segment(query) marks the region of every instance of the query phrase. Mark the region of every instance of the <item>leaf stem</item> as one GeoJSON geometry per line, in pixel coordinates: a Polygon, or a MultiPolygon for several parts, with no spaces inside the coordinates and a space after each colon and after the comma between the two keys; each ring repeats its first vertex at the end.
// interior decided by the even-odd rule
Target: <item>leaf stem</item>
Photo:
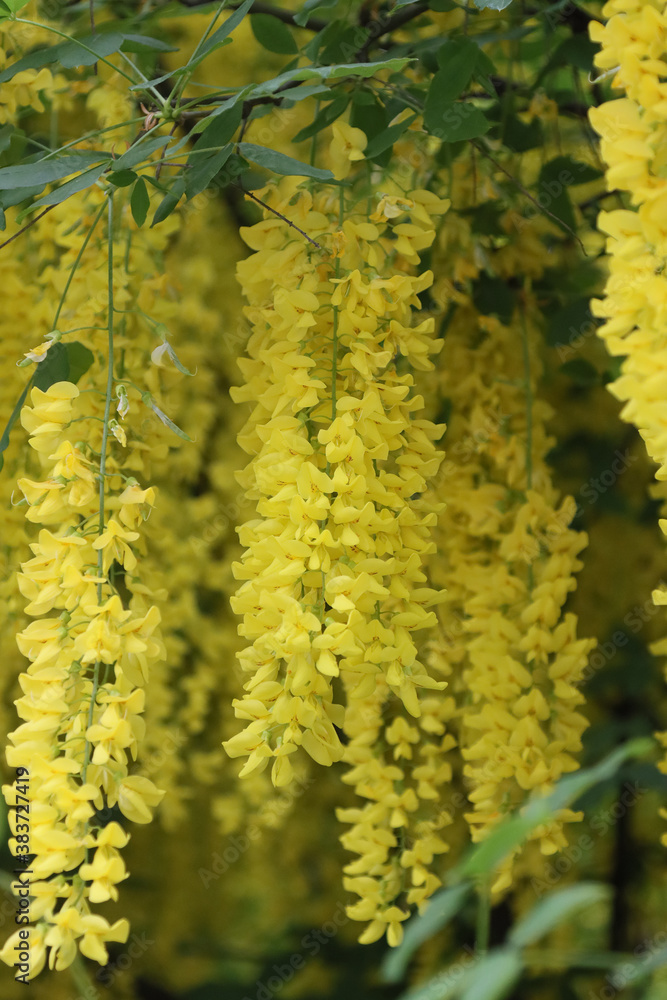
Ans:
{"type": "Polygon", "coordinates": [[[58,321],[63,307],[72,281],[90,239],[104,210],[105,206],[103,201],[80,248],[74,263],[71,268],[56,311],[52,326],[53,330],[57,328],[58,321]]]}
{"type": "MultiPolygon", "coordinates": [[[[99,481],[99,511],[98,538],[104,532],[104,512],[106,461],[113,380],[114,350],[114,299],[113,276],[113,191],[108,192],[108,232],[107,236],[108,254],[108,363],[104,418],[100,458],[99,481]]],[[[93,724],[94,711],[99,684],[101,663],[99,659],[95,664],[88,716],[87,729],[93,724]]],[[[83,784],[86,780],[87,768],[90,761],[91,745],[86,737],[82,771],[81,775],[83,784]]],[[[97,577],[103,576],[104,554],[100,547],[97,558],[97,577]]],[[[103,594],[103,583],[97,582],[97,602],[101,606],[103,594]]]]}

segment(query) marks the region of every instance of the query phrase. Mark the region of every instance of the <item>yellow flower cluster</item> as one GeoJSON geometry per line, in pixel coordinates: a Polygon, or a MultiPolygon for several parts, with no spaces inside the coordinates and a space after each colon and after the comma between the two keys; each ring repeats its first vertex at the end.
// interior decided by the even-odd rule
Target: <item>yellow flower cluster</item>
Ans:
{"type": "MultiPolygon", "coordinates": [[[[667,481],[667,435],[665,431],[665,386],[667,382],[667,298],[664,273],[667,266],[667,180],[664,167],[667,136],[667,88],[664,57],[667,34],[667,4],[659,1],[648,3],[614,0],[603,7],[606,23],[591,22],[590,37],[601,46],[594,63],[613,77],[611,86],[626,94],[589,111],[590,122],[599,134],[608,188],[623,191],[630,207],[600,212],[597,225],[607,236],[609,274],[603,299],[593,300],[591,310],[605,321],[598,331],[611,354],[624,357],[620,375],[608,388],[624,405],[620,415],[638,428],[651,459],[658,465],[657,480],[667,481]]],[[[652,593],[655,605],[667,605],[667,591],[663,588],[652,593]]],[[[651,650],[658,655],[667,654],[667,638],[654,643],[651,650]]],[[[667,749],[667,732],[658,736],[667,749]]],[[[660,522],[663,533],[667,533],[667,519],[660,522]]],[[[667,774],[667,755],[660,767],[667,774]]],[[[660,813],[667,819],[667,809],[660,813]]]]}
{"type": "MultiPolygon", "coordinates": [[[[477,252],[469,223],[461,215],[458,228],[442,230],[435,295],[450,312],[438,378],[440,395],[450,408],[447,473],[438,484],[438,494],[448,501],[438,525],[438,558],[432,560],[432,579],[448,590],[443,630],[432,643],[439,662],[444,663],[459,705],[459,722],[454,725],[463,761],[463,780],[472,809],[466,816],[473,841],[481,841],[504,816],[520,807],[532,793],[546,794],[561,775],[578,767],[575,759],[587,721],[578,710],[584,700],[579,686],[593,641],[577,638],[575,616],[562,610],[575,582],[587,536],[568,527],[576,510],[572,498],[560,499],[545,459],[553,443],[545,429],[551,410],[537,395],[541,373],[539,313],[527,282],[510,322],[478,313],[466,284],[487,266],[496,279],[511,279],[518,269],[536,275],[547,265],[546,251],[530,232],[516,232],[490,257],[477,252]]],[[[533,839],[546,856],[567,846],[562,824],[579,817],[565,810],[548,826],[535,830],[533,839]]],[[[516,853],[497,872],[492,891],[501,893],[513,884],[516,853]]],[[[455,176],[457,203],[470,195],[470,183],[461,164],[455,176]]],[[[478,178],[489,197],[497,197],[492,176],[478,178]]]]}
{"type": "MultiPolygon", "coordinates": [[[[31,855],[31,885],[32,957],[29,977],[39,974],[49,948],[49,966],[60,970],[71,964],[78,950],[105,965],[108,958],[105,942],[126,940],[130,925],[124,918],[110,925],[106,919],[91,912],[90,905],[118,898],[117,884],[128,877],[119,851],[130,838],[117,821],[105,822],[105,812],[117,805],[120,813],[134,822],[147,823],[162,794],[147,777],[129,774],[129,765],[144,735],[144,688],[151,665],[162,656],[158,609],[132,601],[124,608],[118,588],[139,589],[135,547],[144,513],[154,502],[154,490],[142,490],[131,480],[122,491],[115,475],[99,491],[99,476],[90,444],[79,440],[86,417],[76,385],[60,381],[44,392],[35,387],[20,417],[41,464],[41,479],[20,478],[18,485],[25,498],[27,521],[40,526],[37,540],[31,543],[33,558],[22,564],[18,585],[28,601],[25,612],[35,619],[17,637],[19,648],[31,665],[19,678],[23,695],[15,702],[22,724],[11,734],[6,763],[28,774],[28,821],[20,810],[9,812],[14,837],[9,844],[15,855],[31,855]]],[[[7,963],[16,962],[13,934],[0,954],[7,963]]],[[[13,785],[3,788],[8,804],[15,805],[13,785]]]]}
{"type": "MultiPolygon", "coordinates": [[[[363,797],[377,800],[380,790],[402,779],[395,763],[381,782],[383,751],[357,721],[394,705],[427,728],[435,712],[428,699],[422,706],[417,691],[442,689],[420,661],[415,634],[437,622],[432,608],[443,596],[429,586],[423,566],[434,546],[429,534],[439,510],[424,494],[443,457],[434,447],[444,428],[418,415],[425,402],[414,390],[414,371],[431,370],[429,355],[438,349],[432,317],[415,324],[413,315],[432,280],[431,272],[414,273],[435,235],[434,221],[449,205],[423,189],[402,192],[390,185],[374,195],[370,219],[367,197],[360,204],[288,178],[263,193],[271,208],[264,220],[241,233],[255,253],[237,266],[252,328],[247,359],[239,361],[247,383],[233,393],[237,402],[253,401],[254,408],[238,440],[253,459],[238,478],[255,504],[258,516],[238,529],[245,552],[233,571],[243,582],[231,604],[244,619],[239,632],[252,642],[238,655],[245,671],[252,675],[234,708],[249,725],[224,745],[230,756],[248,756],[241,775],[265,767],[273,757],[272,780],[278,787],[292,781],[291,755],[301,746],[317,763],[328,765],[344,756],[337,730],[343,726],[352,738],[346,758],[353,766],[347,778],[363,797]],[[347,709],[335,699],[344,692],[347,709]]],[[[343,815],[355,824],[344,845],[362,856],[348,870],[366,874],[349,885],[365,899],[350,913],[373,921],[367,940],[374,940],[389,926],[396,941],[398,917],[385,892],[394,881],[395,859],[386,860],[399,841],[395,832],[419,806],[414,792],[387,811],[389,800],[343,815]],[[376,844],[369,852],[369,837],[384,839],[384,857],[376,844]]],[[[365,135],[342,123],[335,126],[330,158],[337,178],[344,179],[362,155],[365,135]]],[[[421,844],[402,853],[402,865],[416,869],[414,900],[425,896],[422,861],[441,847],[424,831],[421,844]]],[[[426,800],[444,774],[424,747],[414,769],[426,800]]],[[[391,729],[396,744],[409,747],[417,731],[399,716],[391,729]]]]}

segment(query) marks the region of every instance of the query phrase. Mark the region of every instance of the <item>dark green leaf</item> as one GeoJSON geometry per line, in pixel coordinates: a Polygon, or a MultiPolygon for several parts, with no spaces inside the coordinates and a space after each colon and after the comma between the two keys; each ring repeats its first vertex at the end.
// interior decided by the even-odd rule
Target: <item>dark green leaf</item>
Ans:
{"type": "Polygon", "coordinates": [[[167,193],[157,208],[151,224],[151,228],[163,221],[172,213],[178,204],[184,192],[184,182],[181,178],[174,185],[171,191],[167,193]]]}
{"type": "Polygon", "coordinates": [[[439,101],[431,100],[431,90],[429,93],[424,113],[424,121],[426,129],[434,136],[446,142],[456,142],[479,137],[487,132],[491,124],[482,112],[470,102],[456,102],[448,106],[443,106],[439,101]]]}
{"type": "MultiPolygon", "coordinates": [[[[254,87],[245,89],[244,97],[249,99],[272,94],[281,89],[285,84],[295,81],[303,81],[317,78],[325,80],[330,79],[341,79],[349,76],[354,77],[368,78],[374,76],[379,70],[390,70],[396,72],[402,70],[411,60],[407,58],[395,58],[365,63],[348,63],[329,66],[308,66],[284,72],[273,78],[254,87]]],[[[241,95],[236,95],[236,100],[241,95]]]]}
{"type": "MultiPolygon", "coordinates": [[[[69,366],[69,371],[68,380],[76,384],[79,380],[90,368],[94,361],[94,353],[78,341],[73,341],[66,344],[69,366]]],[[[49,353],[53,349],[49,348],[49,353]]]]}
{"type": "Polygon", "coordinates": [[[58,46],[59,51],[57,57],[58,63],[65,68],[75,68],[79,66],[93,65],[99,57],[106,57],[118,51],[123,43],[124,37],[121,33],[112,32],[108,33],[98,33],[90,35],[64,43],[58,46]]]}
{"type": "Polygon", "coordinates": [[[467,38],[448,39],[438,51],[437,58],[440,69],[433,79],[430,89],[441,104],[450,104],[461,95],[472,79],[477,63],[480,52],[479,48],[474,42],[467,38]]]}
{"type": "Polygon", "coordinates": [[[0,128],[0,153],[4,152],[9,146],[15,130],[13,124],[8,124],[0,128]]]}
{"type": "Polygon", "coordinates": [[[138,227],[142,227],[146,219],[150,204],[150,200],[146,184],[144,179],[140,177],[137,181],[133,189],[131,196],[130,205],[133,218],[138,227]]]}
{"type": "Polygon", "coordinates": [[[554,174],[562,172],[571,176],[571,179],[564,178],[565,183],[574,186],[596,180],[603,176],[603,172],[589,164],[579,161],[569,156],[560,156],[554,158],[546,165],[554,174]]]}
{"type": "Polygon", "coordinates": [[[414,114],[401,122],[386,128],[371,140],[368,144],[364,152],[365,157],[372,160],[389,148],[393,146],[394,142],[402,136],[416,118],[418,114],[414,114]]]}
{"type": "Polygon", "coordinates": [[[270,52],[281,54],[292,54],[298,52],[298,47],[294,38],[287,25],[277,18],[268,14],[251,14],[250,23],[254,36],[261,45],[270,52]]]}
{"type": "Polygon", "coordinates": [[[328,40],[321,50],[318,61],[322,65],[355,61],[357,55],[363,47],[370,36],[369,28],[362,28],[360,25],[337,21],[338,29],[328,40]]]}
{"type": "Polygon", "coordinates": [[[103,160],[109,160],[109,155],[102,152],[81,152],[71,155],[61,155],[42,159],[35,162],[0,168],[0,192],[16,188],[23,188],[39,184],[43,186],[85,169],[103,160]]]}
{"type": "Polygon", "coordinates": [[[230,157],[233,149],[232,143],[225,147],[197,157],[193,163],[192,169],[187,172],[185,180],[185,192],[187,199],[191,199],[208,187],[230,157]]]}
{"type": "Polygon", "coordinates": [[[573,381],[576,385],[583,386],[588,386],[599,385],[601,381],[600,374],[591,362],[583,358],[575,358],[565,362],[561,365],[559,370],[573,381]]]}
{"type": "Polygon", "coordinates": [[[33,384],[33,377],[27,383],[20,396],[10,416],[7,424],[0,439],[0,471],[4,464],[4,457],[3,452],[8,448],[11,430],[19,416],[29,391],[33,384]]]}
{"type": "Polygon", "coordinates": [[[519,949],[533,944],[562,923],[570,914],[599,902],[609,899],[611,888],[603,884],[590,882],[582,882],[551,893],[543,898],[515,923],[509,934],[508,941],[519,949]]]}
{"type": "Polygon", "coordinates": [[[15,188],[8,191],[2,191],[0,186],[0,203],[4,209],[21,203],[21,202],[38,194],[43,190],[44,184],[25,188],[15,188]]]}
{"type": "Polygon", "coordinates": [[[124,41],[121,47],[122,51],[135,53],[165,52],[171,52],[178,51],[178,48],[170,45],[162,40],[148,36],[137,34],[123,34],[124,41]]]}
{"type": "Polygon", "coordinates": [[[594,337],[599,322],[590,314],[590,297],[580,297],[561,308],[551,308],[546,313],[548,323],[546,332],[547,342],[552,346],[568,344],[571,349],[571,353],[578,349],[585,340],[594,337]]]}
{"type": "Polygon", "coordinates": [[[340,117],[345,111],[349,103],[349,97],[346,95],[335,99],[321,109],[315,117],[312,123],[299,131],[292,141],[296,143],[304,141],[308,139],[330,125],[340,117]]]}
{"type": "Polygon", "coordinates": [[[72,195],[86,189],[96,182],[102,174],[106,168],[106,164],[101,164],[90,168],[67,182],[35,202],[33,207],[60,204],[72,195]]]}
{"type": "Polygon", "coordinates": [[[473,285],[472,295],[475,308],[483,315],[495,315],[505,326],[510,323],[516,302],[516,294],[502,278],[498,278],[482,273],[473,285]]]}
{"type": "Polygon", "coordinates": [[[143,138],[137,141],[123,154],[113,162],[114,171],[119,171],[132,168],[143,161],[147,160],[155,151],[167,145],[170,141],[171,136],[157,136],[153,137],[143,138]]]}
{"type": "Polygon", "coordinates": [[[199,130],[201,135],[194,148],[198,150],[223,146],[231,140],[240,124],[242,117],[242,107],[237,104],[219,114],[209,117],[204,128],[199,130]]]}
{"type": "Polygon", "coordinates": [[[135,172],[131,170],[122,170],[120,171],[114,171],[108,174],[107,179],[117,187],[126,187],[132,185],[137,178],[137,176],[135,172]]]}
{"type": "Polygon", "coordinates": [[[62,47],[60,44],[46,48],[39,49],[25,56],[6,67],[0,73],[0,84],[5,83],[12,79],[18,73],[28,69],[39,68],[57,61],[59,51],[62,47]]]}
{"type": "Polygon", "coordinates": [[[4,210],[1,206],[0,209],[0,231],[5,231],[6,227],[6,218],[4,210]]]}
{"type": "Polygon", "coordinates": [[[288,175],[305,176],[324,181],[333,180],[333,175],[331,171],[315,167],[278,152],[269,148],[249,143],[239,143],[238,147],[240,154],[250,161],[281,175],[288,175]]]}
{"type": "Polygon", "coordinates": [[[576,220],[567,187],[574,183],[574,176],[570,170],[562,166],[561,158],[559,157],[543,166],[540,172],[536,197],[537,201],[541,208],[546,209],[566,226],[572,229],[576,227],[576,220]]]}
{"type": "Polygon", "coordinates": [[[503,136],[503,143],[511,150],[517,152],[524,152],[529,149],[536,148],[542,145],[544,140],[542,126],[539,118],[534,118],[530,123],[524,123],[517,115],[511,114],[506,118],[503,136]]]}
{"type": "Polygon", "coordinates": [[[405,925],[404,937],[400,945],[388,953],[382,965],[382,974],[385,982],[396,983],[402,980],[408,964],[414,953],[421,945],[444,927],[459,911],[473,887],[470,883],[462,883],[440,890],[431,899],[423,914],[413,916],[405,925]]]}
{"type": "Polygon", "coordinates": [[[201,48],[197,58],[194,62],[190,62],[186,68],[190,69],[214,50],[220,46],[241,22],[250,9],[254,0],[245,0],[210,37],[206,41],[201,48]]]}
{"type": "Polygon", "coordinates": [[[307,0],[299,12],[298,11],[294,18],[296,24],[303,26],[307,24],[309,17],[317,11],[331,8],[336,5],[337,0],[307,0]]]}
{"type": "MultiPolygon", "coordinates": [[[[377,96],[359,89],[354,96],[350,117],[350,124],[354,127],[361,129],[365,134],[369,144],[388,128],[390,119],[387,109],[377,96]]],[[[376,154],[375,160],[383,166],[387,164],[391,156],[390,148],[386,148],[384,153],[376,154]]]]}
{"type": "Polygon", "coordinates": [[[66,346],[60,341],[50,346],[43,361],[37,363],[33,378],[33,384],[44,392],[52,385],[61,381],[68,381],[70,372],[69,357],[66,346]]]}

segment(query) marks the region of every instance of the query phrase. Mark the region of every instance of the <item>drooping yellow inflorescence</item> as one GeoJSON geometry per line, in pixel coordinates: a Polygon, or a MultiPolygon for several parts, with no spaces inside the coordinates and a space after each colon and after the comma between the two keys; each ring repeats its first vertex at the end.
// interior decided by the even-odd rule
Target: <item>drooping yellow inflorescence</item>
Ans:
{"type": "MultiPolygon", "coordinates": [[[[601,155],[606,164],[606,187],[624,192],[629,207],[600,212],[597,227],[606,234],[609,271],[604,298],[592,301],[591,310],[606,321],[597,329],[611,354],[624,357],[620,375],[609,388],[624,405],[620,415],[638,428],[651,459],[658,465],[656,494],[664,501],[664,483],[667,478],[667,442],[665,389],[667,385],[667,287],[664,274],[667,266],[667,180],[664,169],[667,134],[667,89],[664,54],[667,43],[667,4],[658,0],[652,3],[612,0],[602,8],[607,23],[591,22],[590,37],[601,46],[594,63],[611,78],[611,87],[626,94],[589,111],[591,123],[600,136],[601,155]]],[[[652,594],[655,605],[667,605],[667,592],[663,587],[652,594]]],[[[667,651],[667,638],[654,643],[651,651],[663,657],[667,651]]],[[[657,735],[667,750],[667,732],[657,735]]],[[[659,766],[667,774],[667,755],[659,766]]],[[[659,521],[663,532],[667,534],[667,520],[659,521]]],[[[667,833],[661,839],[667,846],[667,833]]],[[[667,809],[660,813],[667,819],[667,809]]]]}
{"type": "MultiPolygon", "coordinates": [[[[244,557],[233,569],[243,582],[232,604],[245,618],[240,632],[253,642],[239,656],[245,670],[252,675],[235,710],[249,725],[224,745],[230,755],[248,755],[242,776],[273,761],[273,784],[284,785],[292,779],[290,757],[301,746],[318,763],[328,765],[344,757],[353,767],[347,779],[372,806],[341,814],[355,825],[343,843],[361,856],[347,871],[364,876],[349,880],[349,888],[363,895],[364,904],[349,911],[359,919],[372,919],[368,940],[376,940],[388,926],[394,942],[406,913],[391,904],[402,889],[401,865],[416,869],[414,898],[425,896],[423,861],[445,848],[429,829],[423,829],[424,846],[391,855],[409,815],[419,808],[419,793],[394,791],[405,778],[399,764],[386,762],[383,747],[374,745],[383,711],[399,712],[387,732],[401,759],[418,731],[406,719],[416,719],[429,732],[418,691],[440,691],[444,683],[431,677],[417,655],[416,634],[437,621],[430,608],[443,597],[429,585],[422,564],[434,547],[429,535],[439,508],[424,494],[442,459],[434,446],[443,429],[418,415],[424,400],[414,392],[413,372],[432,369],[429,355],[441,345],[433,339],[434,320],[413,321],[421,293],[433,282],[431,272],[415,273],[422,252],[435,236],[434,221],[448,206],[426,190],[374,192],[362,200],[291,179],[263,192],[273,212],[243,235],[255,253],[238,267],[253,331],[242,367],[247,382],[233,397],[256,404],[238,440],[253,458],[239,479],[257,505],[258,518],[241,526],[244,557]],[[344,726],[352,740],[344,752],[336,729],[344,726]],[[286,215],[301,234],[280,218],[286,215]]],[[[337,179],[343,179],[363,156],[364,134],[343,124],[335,126],[330,157],[337,179]]],[[[422,798],[430,800],[444,772],[424,746],[411,766],[422,798]]],[[[443,731],[437,720],[429,731],[437,735],[443,731]]]]}
{"type": "MultiPolygon", "coordinates": [[[[105,823],[104,810],[116,806],[130,821],[146,823],[162,794],[148,778],[129,774],[129,765],[144,734],[144,690],[151,664],[162,656],[157,607],[123,606],[114,580],[121,573],[131,593],[139,584],[135,549],[143,514],[154,501],[154,491],[111,480],[98,490],[99,475],[89,442],[80,441],[87,415],[81,410],[79,389],[70,382],[58,382],[44,392],[35,387],[20,416],[41,465],[40,479],[19,478],[28,521],[41,527],[36,541],[30,544],[34,557],[22,564],[19,585],[28,602],[25,609],[34,620],[16,638],[30,665],[20,679],[23,695],[15,704],[23,723],[9,736],[8,765],[22,770],[26,791],[28,823],[19,807],[10,813],[14,838],[9,844],[15,856],[35,855],[30,862],[34,951],[29,976],[36,976],[43,966],[48,948],[50,968],[62,969],[71,964],[78,950],[104,965],[108,958],[104,942],[126,940],[130,925],[124,918],[111,924],[91,911],[91,905],[118,898],[117,884],[128,876],[119,852],[129,837],[117,822],[105,823]],[[107,519],[98,504],[103,495],[107,519]]],[[[7,941],[2,954],[9,960],[17,935],[7,941]]],[[[15,805],[15,787],[5,786],[8,804],[15,805]]]]}

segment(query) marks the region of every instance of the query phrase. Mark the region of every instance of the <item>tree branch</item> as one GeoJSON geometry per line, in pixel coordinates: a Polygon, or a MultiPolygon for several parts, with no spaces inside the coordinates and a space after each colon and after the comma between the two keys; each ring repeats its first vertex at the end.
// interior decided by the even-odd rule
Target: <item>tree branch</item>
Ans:
{"type": "MultiPolygon", "coordinates": [[[[261,14],[267,14],[274,17],[286,24],[296,27],[301,27],[314,32],[319,32],[328,25],[328,22],[319,18],[309,18],[305,25],[297,25],[294,18],[294,14],[291,12],[264,2],[256,2],[251,9],[250,13],[261,14]]],[[[207,4],[212,0],[179,0],[186,7],[193,8],[207,4]]],[[[235,10],[241,6],[240,2],[234,2],[229,5],[227,10],[235,10]]]]}

